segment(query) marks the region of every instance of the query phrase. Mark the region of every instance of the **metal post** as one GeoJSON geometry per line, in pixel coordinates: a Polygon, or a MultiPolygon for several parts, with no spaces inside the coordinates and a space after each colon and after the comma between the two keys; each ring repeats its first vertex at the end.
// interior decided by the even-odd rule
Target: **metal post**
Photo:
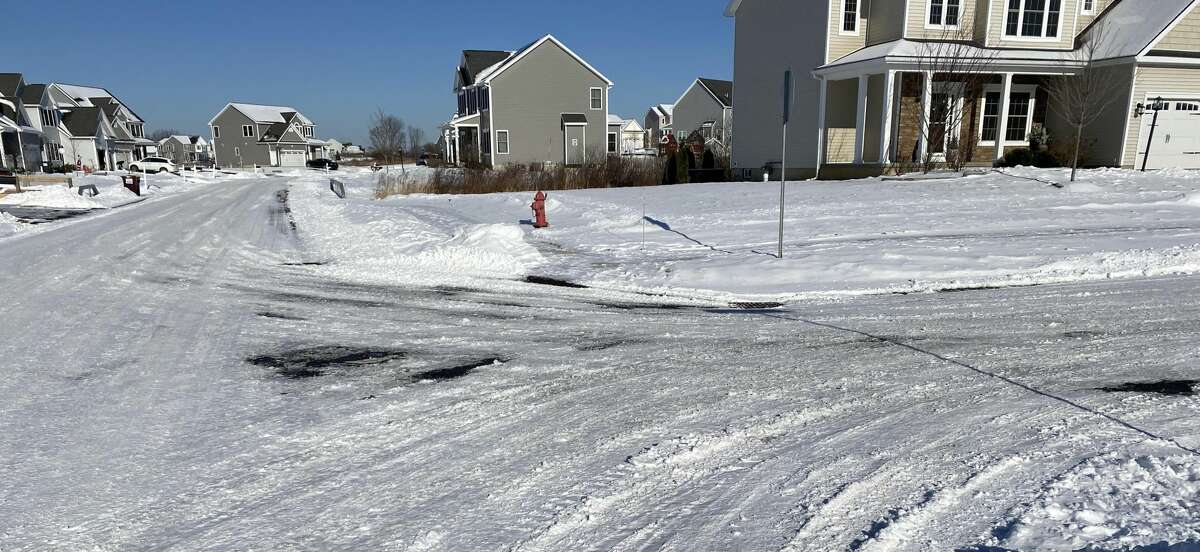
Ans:
{"type": "Polygon", "coordinates": [[[778,259],[783,259],[783,251],[785,216],[787,153],[788,121],[789,123],[793,88],[791,70],[787,69],[784,74],[783,103],[783,131],[781,165],[780,196],[778,242],[777,255],[778,259]]]}
{"type": "Polygon", "coordinates": [[[1141,172],[1145,172],[1147,170],[1147,166],[1152,146],[1155,130],[1157,125],[1157,121],[1162,104],[1163,99],[1160,97],[1153,99],[1154,103],[1152,107],[1154,113],[1150,131],[1146,146],[1141,172]]]}

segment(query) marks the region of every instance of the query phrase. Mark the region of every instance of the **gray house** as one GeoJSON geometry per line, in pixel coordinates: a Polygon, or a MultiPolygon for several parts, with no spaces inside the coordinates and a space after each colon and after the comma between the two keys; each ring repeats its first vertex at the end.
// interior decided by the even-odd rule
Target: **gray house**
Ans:
{"type": "Polygon", "coordinates": [[[492,167],[545,163],[574,165],[605,156],[609,140],[609,93],[613,85],[611,81],[553,36],[548,35],[513,52],[474,50],[465,51],[455,72],[455,92],[458,98],[458,109],[453,119],[443,126],[443,141],[447,160],[452,163],[477,163],[492,167]]]}
{"type": "Polygon", "coordinates": [[[207,140],[200,136],[172,135],[160,141],[158,145],[159,156],[167,159],[178,165],[184,166],[201,165],[206,166],[212,162],[212,148],[207,140]]]}
{"type": "Polygon", "coordinates": [[[42,133],[31,125],[24,103],[24,99],[31,96],[21,74],[13,73],[0,74],[0,167],[8,169],[18,169],[30,171],[41,170],[42,133]]]}
{"type": "Polygon", "coordinates": [[[702,78],[695,80],[674,105],[672,116],[672,128],[677,137],[682,140],[697,132],[704,137],[707,142],[724,145],[727,149],[732,135],[733,113],[733,83],[730,81],[702,78]]]}
{"type": "Polygon", "coordinates": [[[648,134],[651,148],[659,145],[664,137],[673,133],[672,121],[673,104],[658,104],[648,110],[645,116],[643,127],[648,134]]]}
{"type": "Polygon", "coordinates": [[[228,103],[209,123],[212,139],[212,144],[216,164],[228,167],[304,167],[307,161],[327,156],[328,143],[315,138],[315,124],[296,109],[289,107],[239,103],[228,103]]]}

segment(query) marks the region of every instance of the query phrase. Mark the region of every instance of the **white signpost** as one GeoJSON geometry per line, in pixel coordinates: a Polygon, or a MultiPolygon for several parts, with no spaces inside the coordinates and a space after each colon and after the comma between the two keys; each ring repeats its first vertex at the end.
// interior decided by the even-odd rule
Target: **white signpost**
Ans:
{"type": "Polygon", "coordinates": [[[788,135],[787,130],[793,93],[792,73],[790,69],[784,71],[783,102],[783,131],[781,169],[780,201],[779,214],[778,250],[777,254],[778,258],[783,259],[783,248],[786,192],[786,173],[787,139],[788,135]]]}

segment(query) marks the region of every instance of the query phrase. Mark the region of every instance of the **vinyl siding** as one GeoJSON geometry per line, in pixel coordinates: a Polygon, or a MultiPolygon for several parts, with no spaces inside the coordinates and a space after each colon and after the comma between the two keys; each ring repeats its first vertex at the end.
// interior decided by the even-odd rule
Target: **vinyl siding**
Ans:
{"type": "Polygon", "coordinates": [[[1039,49],[1072,49],[1074,45],[1074,39],[1080,29],[1078,12],[1080,0],[1063,0],[1060,19],[1059,36],[1053,40],[1039,40],[1006,38],[1004,34],[1006,25],[1008,0],[992,0],[989,10],[990,14],[988,33],[988,46],[1012,48],[1039,49]]]}
{"type": "Polygon", "coordinates": [[[811,174],[816,165],[819,88],[819,81],[809,76],[809,71],[824,63],[827,21],[809,16],[811,8],[793,0],[743,0],[735,21],[734,76],[737,111],[734,121],[733,164],[735,168],[752,169],[752,178],[759,179],[763,166],[781,161],[782,84],[784,68],[792,68],[795,94],[791,121],[788,128],[788,164],[808,171],[796,171],[797,175],[811,174]]]}
{"type": "Polygon", "coordinates": [[[908,0],[909,8],[907,20],[908,29],[906,37],[912,39],[925,39],[929,40],[945,38],[956,38],[960,33],[964,33],[971,37],[975,35],[976,7],[976,0],[960,0],[960,21],[957,29],[926,28],[928,19],[929,0],[908,0]]]}
{"type": "MultiPolygon", "coordinates": [[[[1103,78],[1112,84],[1110,91],[1112,97],[1102,114],[1095,122],[1084,129],[1084,143],[1081,149],[1081,163],[1085,166],[1120,166],[1124,143],[1126,121],[1133,75],[1133,64],[1126,64],[1102,68],[1103,78]]],[[[1060,144],[1071,144],[1075,130],[1052,108],[1047,110],[1046,128],[1053,140],[1060,144]]]]}
{"type": "Polygon", "coordinates": [[[866,46],[898,40],[904,36],[904,18],[907,0],[873,0],[870,4],[868,17],[866,46]]]}
{"type": "Polygon", "coordinates": [[[213,121],[213,126],[220,127],[221,137],[214,140],[214,150],[217,161],[220,165],[230,167],[248,167],[253,165],[270,166],[270,159],[268,145],[258,143],[258,139],[267,126],[255,124],[247,117],[235,108],[228,107],[213,121]],[[241,126],[252,124],[256,125],[256,135],[252,137],[243,137],[241,126]],[[235,153],[235,148],[240,148],[240,156],[235,153]]]}
{"type": "Polygon", "coordinates": [[[865,7],[869,0],[859,0],[859,18],[857,35],[842,34],[842,9],[844,0],[827,0],[829,9],[828,44],[828,50],[825,63],[831,62],[865,47],[867,35],[865,13],[865,7]]]}
{"type": "Polygon", "coordinates": [[[678,139],[682,140],[688,138],[692,132],[699,130],[704,123],[709,122],[716,124],[723,124],[724,106],[720,103],[700,84],[696,83],[676,102],[673,114],[674,119],[672,127],[678,139]]]}
{"type": "Polygon", "coordinates": [[[826,163],[849,163],[853,161],[857,120],[857,78],[847,80],[829,81],[826,106],[826,163]]]}
{"type": "MultiPolygon", "coordinates": [[[[1144,102],[1148,98],[1161,95],[1170,98],[1200,98],[1200,68],[1156,67],[1138,66],[1133,90],[1132,103],[1144,102]]],[[[1137,154],[1141,120],[1130,116],[1126,129],[1123,165],[1128,166],[1140,165],[1140,159],[1137,154]]],[[[1131,107],[1126,103],[1126,111],[1131,107]]]]}
{"type": "Polygon", "coordinates": [[[1196,52],[1200,51],[1200,10],[1194,9],[1180,21],[1175,27],[1154,49],[1158,50],[1181,51],[1196,52]]]}
{"type": "MultiPolygon", "coordinates": [[[[1094,9],[1090,15],[1081,13],[1079,16],[1078,31],[1081,32],[1084,28],[1092,23],[1098,15],[1102,13],[1112,2],[1112,0],[1096,0],[1094,9]]],[[[1082,2],[1080,0],[1079,9],[1082,9],[1082,2]]]]}
{"type": "Polygon", "coordinates": [[[481,115],[482,140],[491,140],[495,130],[509,130],[510,154],[495,156],[495,166],[547,162],[560,163],[564,161],[564,135],[560,117],[564,113],[582,113],[588,120],[585,136],[587,155],[601,159],[605,154],[608,102],[607,83],[579,63],[553,41],[546,41],[491,81],[491,109],[481,115]],[[590,91],[594,86],[604,90],[602,110],[590,110],[590,91]]]}

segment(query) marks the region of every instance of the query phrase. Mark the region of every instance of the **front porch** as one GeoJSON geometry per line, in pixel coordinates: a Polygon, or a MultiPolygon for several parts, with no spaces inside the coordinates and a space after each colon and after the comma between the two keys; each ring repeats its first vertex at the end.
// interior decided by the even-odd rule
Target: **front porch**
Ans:
{"type": "Polygon", "coordinates": [[[846,178],[910,172],[939,167],[991,167],[1013,149],[1030,147],[1030,132],[1041,130],[1065,136],[1070,132],[1048,109],[1050,80],[1071,75],[1077,70],[1071,63],[1014,63],[1001,59],[977,59],[958,66],[941,65],[942,59],[894,59],[883,57],[822,67],[813,73],[819,79],[818,158],[822,178],[846,178]]]}
{"type": "Polygon", "coordinates": [[[482,163],[481,149],[480,116],[476,114],[454,119],[442,126],[444,147],[444,159],[447,164],[454,165],[482,163]]]}
{"type": "Polygon", "coordinates": [[[5,118],[0,120],[0,168],[11,170],[18,170],[28,172],[37,172],[42,170],[42,133],[30,127],[18,126],[5,118]]]}

